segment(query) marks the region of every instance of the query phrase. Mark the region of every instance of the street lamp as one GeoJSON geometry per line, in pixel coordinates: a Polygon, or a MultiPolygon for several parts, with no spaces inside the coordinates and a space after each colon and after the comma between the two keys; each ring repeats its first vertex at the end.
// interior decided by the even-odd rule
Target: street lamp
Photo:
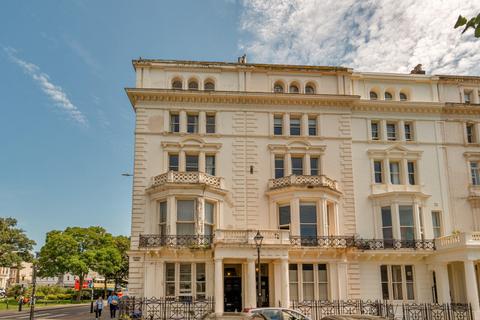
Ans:
{"type": "Polygon", "coordinates": [[[36,284],[37,270],[37,266],[38,262],[39,252],[35,252],[35,258],[32,265],[33,269],[32,282],[32,293],[30,301],[30,315],[29,320],[34,320],[34,309],[36,301],[36,284]]]}
{"type": "Polygon", "coordinates": [[[257,231],[257,233],[254,237],[255,244],[257,249],[257,255],[258,259],[257,264],[258,273],[257,292],[257,307],[261,307],[262,298],[261,289],[261,276],[260,255],[260,250],[262,243],[264,237],[261,235],[259,231],[257,231]]]}

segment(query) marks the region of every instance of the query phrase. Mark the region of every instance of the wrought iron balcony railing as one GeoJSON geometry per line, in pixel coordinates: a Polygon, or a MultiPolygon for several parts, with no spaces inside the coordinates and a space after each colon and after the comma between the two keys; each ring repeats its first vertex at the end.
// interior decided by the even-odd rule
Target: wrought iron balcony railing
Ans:
{"type": "Polygon", "coordinates": [[[220,189],[224,189],[224,185],[223,178],[215,176],[213,176],[203,172],[187,172],[169,171],[167,172],[156,176],[152,178],[152,182],[151,187],[155,187],[167,184],[201,184],[215,188],[220,189]]]}
{"type": "Polygon", "coordinates": [[[275,179],[269,179],[269,189],[276,189],[288,187],[293,186],[318,187],[325,187],[339,192],[338,181],[331,179],[324,175],[291,175],[275,179]]]}
{"type": "Polygon", "coordinates": [[[364,250],[376,250],[391,249],[396,250],[403,249],[426,250],[435,250],[435,240],[419,240],[421,239],[413,240],[408,240],[386,239],[361,239],[359,238],[354,241],[354,245],[357,249],[364,250]]]}
{"type": "Polygon", "coordinates": [[[290,243],[294,246],[309,247],[332,248],[344,248],[353,247],[355,243],[355,240],[353,236],[322,236],[318,237],[304,236],[290,236],[290,243]]]}
{"type": "Polygon", "coordinates": [[[145,248],[160,247],[174,247],[197,248],[208,248],[211,246],[213,239],[213,235],[168,235],[148,234],[144,234],[139,236],[139,247],[145,248]]]}

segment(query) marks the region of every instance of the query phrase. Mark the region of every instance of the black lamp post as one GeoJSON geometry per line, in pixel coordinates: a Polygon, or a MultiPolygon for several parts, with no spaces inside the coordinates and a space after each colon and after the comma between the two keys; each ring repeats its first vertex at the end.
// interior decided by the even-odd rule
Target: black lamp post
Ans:
{"type": "Polygon", "coordinates": [[[260,254],[260,250],[262,243],[264,237],[261,235],[259,231],[257,231],[257,233],[254,238],[255,243],[257,250],[257,255],[258,259],[257,264],[258,275],[257,286],[257,307],[261,307],[262,300],[261,285],[261,275],[260,254]]]}
{"type": "Polygon", "coordinates": [[[34,316],[35,310],[34,310],[36,302],[36,284],[37,278],[36,280],[37,274],[38,262],[39,252],[35,252],[35,258],[33,261],[32,266],[33,270],[32,281],[32,292],[30,302],[30,315],[29,320],[34,320],[34,316]]]}

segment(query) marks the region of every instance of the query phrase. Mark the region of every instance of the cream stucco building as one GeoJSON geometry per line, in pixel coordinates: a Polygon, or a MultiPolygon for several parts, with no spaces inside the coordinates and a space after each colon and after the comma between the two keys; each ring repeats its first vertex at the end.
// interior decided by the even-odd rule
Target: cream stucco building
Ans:
{"type": "Polygon", "coordinates": [[[479,311],[480,213],[480,77],[426,75],[418,70],[411,74],[397,74],[358,72],[348,68],[309,66],[235,63],[154,60],[135,60],[133,64],[136,74],[136,86],[126,90],[136,115],[129,293],[139,297],[214,297],[216,313],[239,310],[256,306],[256,248],[253,238],[258,230],[264,238],[261,248],[262,305],[288,306],[291,301],[316,300],[375,299],[416,302],[470,302],[476,315],[479,311]]]}

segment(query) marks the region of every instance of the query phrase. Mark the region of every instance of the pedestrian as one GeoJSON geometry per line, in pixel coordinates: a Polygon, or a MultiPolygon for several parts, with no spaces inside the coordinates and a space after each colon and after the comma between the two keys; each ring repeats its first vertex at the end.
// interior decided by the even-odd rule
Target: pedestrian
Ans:
{"type": "Polygon", "coordinates": [[[96,319],[99,319],[101,316],[104,304],[104,302],[102,296],[99,296],[97,300],[95,302],[95,311],[96,319]]]}
{"type": "Polygon", "coordinates": [[[116,310],[118,309],[119,299],[119,298],[115,292],[114,292],[109,296],[107,301],[109,306],[110,312],[110,318],[112,318],[112,319],[116,317],[116,310]]]}

